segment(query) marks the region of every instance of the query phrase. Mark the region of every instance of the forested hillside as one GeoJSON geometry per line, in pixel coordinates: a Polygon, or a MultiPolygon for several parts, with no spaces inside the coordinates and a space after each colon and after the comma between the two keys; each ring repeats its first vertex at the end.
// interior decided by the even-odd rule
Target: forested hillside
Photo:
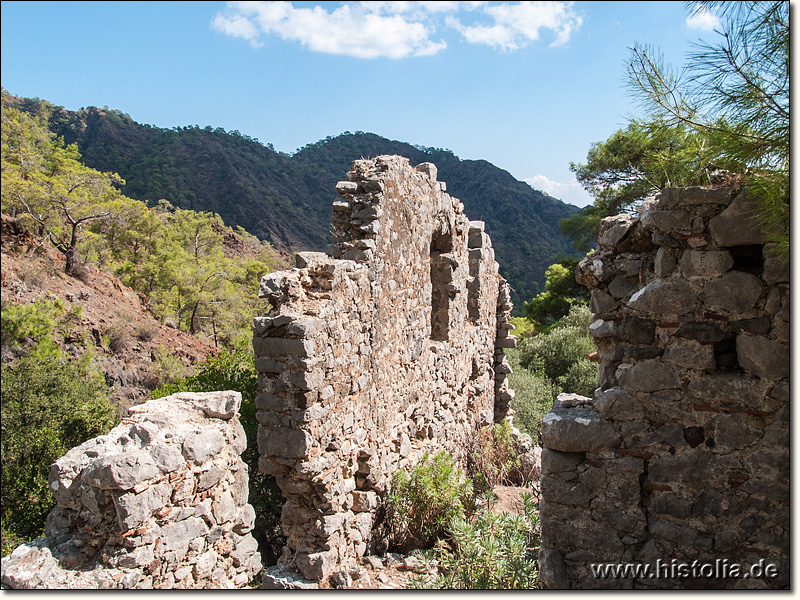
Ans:
{"type": "MultiPolygon", "coordinates": [[[[579,212],[577,208],[543,194],[486,161],[461,160],[450,151],[416,146],[367,133],[347,133],[306,146],[291,156],[240,133],[198,126],[165,129],[139,124],[119,110],[90,108],[79,111],[54,110],[49,121],[50,129],[69,143],[76,143],[85,164],[100,171],[118,173],[125,181],[124,194],[152,204],[162,198],[179,208],[217,212],[228,226],[239,226],[282,251],[323,250],[329,242],[331,204],[335,197],[334,184],[344,177],[354,159],[383,154],[401,154],[415,163],[429,161],[437,164],[440,179],[448,184],[448,192],[464,201],[469,218],[486,222],[503,275],[511,282],[517,308],[544,288],[545,270],[561,255],[573,254],[572,244],[558,229],[559,220],[579,212]]],[[[35,112],[38,101],[17,98],[17,107],[35,112]]]]}

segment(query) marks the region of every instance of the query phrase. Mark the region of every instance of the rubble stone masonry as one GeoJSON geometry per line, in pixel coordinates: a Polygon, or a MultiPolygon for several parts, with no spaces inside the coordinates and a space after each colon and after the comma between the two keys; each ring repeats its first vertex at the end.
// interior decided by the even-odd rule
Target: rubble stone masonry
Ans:
{"type": "Polygon", "coordinates": [[[729,189],[669,189],[644,204],[637,215],[620,215],[603,220],[596,252],[579,263],[577,280],[591,288],[592,332],[599,352],[600,386],[592,399],[563,395],[543,422],[540,567],[544,586],[555,588],[776,588],[789,586],[789,268],[773,252],[774,246],[753,216],[755,204],[744,192],[735,194],[729,189]],[[611,563],[650,565],[650,576],[597,577],[591,566],[611,563]],[[730,569],[691,569],[692,564],[742,565],[742,570],[760,562],[777,565],[768,577],[730,576],[730,569]]]}
{"type": "Polygon", "coordinates": [[[108,433],[73,448],[52,466],[48,480],[57,504],[48,516],[45,537],[21,546],[2,560],[2,584],[15,589],[229,589],[246,587],[261,569],[261,558],[251,532],[256,514],[248,501],[248,472],[240,456],[246,446],[246,438],[238,418],[241,396],[238,392],[179,393],[129,408],[129,416],[108,433]]]}
{"type": "Polygon", "coordinates": [[[430,162],[411,167],[408,160],[394,155],[354,161],[346,180],[337,184],[339,199],[333,203],[333,242],[326,253],[298,253],[296,269],[265,275],[260,292],[272,304],[268,314],[255,318],[254,348],[259,379],[258,403],[260,470],[275,476],[286,499],[282,514],[283,529],[288,538],[281,568],[296,570],[309,580],[319,581],[337,567],[375,550],[381,503],[396,470],[415,465],[425,455],[444,450],[462,459],[478,426],[503,420],[513,393],[505,380],[509,369],[502,350],[516,346],[508,319],[511,309],[508,284],[499,276],[491,243],[482,222],[468,221],[460,201],[449,196],[430,162]]]}

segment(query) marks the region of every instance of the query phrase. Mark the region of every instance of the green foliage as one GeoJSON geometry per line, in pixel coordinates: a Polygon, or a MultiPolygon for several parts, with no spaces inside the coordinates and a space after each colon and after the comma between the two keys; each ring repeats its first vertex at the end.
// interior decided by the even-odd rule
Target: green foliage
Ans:
{"type": "Polygon", "coordinates": [[[82,309],[79,305],[68,311],[60,298],[38,298],[33,303],[3,306],[0,316],[0,331],[2,335],[2,352],[4,357],[29,356],[33,359],[46,360],[53,358],[61,358],[62,352],[57,342],[57,337],[64,338],[75,324],[80,322],[82,309]]]}
{"type": "Polygon", "coordinates": [[[595,344],[588,332],[588,327],[591,315],[586,305],[575,305],[570,310],[564,322],[558,324],[548,332],[522,341],[519,346],[519,357],[520,363],[523,367],[533,371],[537,371],[554,381],[566,375],[571,365],[585,358],[591,353],[595,351],[595,344]]]}
{"type": "Polygon", "coordinates": [[[2,415],[1,419],[2,435],[0,446],[2,450],[2,527],[4,538],[8,531],[19,538],[31,539],[42,535],[46,516],[55,503],[46,481],[50,466],[68,450],[89,439],[108,432],[116,422],[116,411],[109,399],[109,393],[103,374],[93,365],[89,353],[69,362],[55,354],[32,353],[12,363],[2,363],[2,415]]]}
{"type": "Polygon", "coordinates": [[[519,349],[505,351],[508,361],[514,372],[509,375],[510,386],[516,394],[511,406],[515,412],[514,423],[521,431],[531,436],[532,440],[541,444],[541,428],[543,418],[551,408],[559,392],[558,385],[542,374],[533,372],[521,366],[519,362],[519,349]]]}
{"type": "Polygon", "coordinates": [[[410,473],[404,470],[397,471],[393,478],[391,491],[387,499],[387,516],[394,543],[403,548],[431,547],[437,540],[447,535],[449,525],[454,517],[465,517],[465,504],[472,495],[472,483],[458,467],[454,459],[443,451],[434,456],[426,455],[420,463],[411,469],[410,473]]]}
{"type": "Polygon", "coordinates": [[[66,146],[46,129],[45,115],[32,116],[11,106],[9,93],[2,91],[2,210],[32,224],[39,229],[53,247],[65,255],[65,272],[72,276],[79,261],[79,246],[86,236],[86,228],[89,223],[107,218],[128,202],[114,186],[125,184],[117,174],[99,172],[82,164],[76,145],[66,146]]]}
{"type": "Polygon", "coordinates": [[[282,532],[280,518],[283,502],[280,490],[274,477],[258,472],[258,450],[256,442],[258,430],[255,402],[258,386],[258,374],[255,369],[252,352],[240,349],[234,351],[222,350],[213,356],[209,356],[194,375],[163,385],[152,392],[151,397],[157,398],[183,391],[202,392],[224,390],[233,390],[241,393],[240,421],[249,442],[242,456],[249,470],[249,501],[257,514],[254,532],[259,542],[259,548],[266,563],[275,564],[285,541],[282,532]]]}
{"type": "Polygon", "coordinates": [[[598,365],[584,357],[570,365],[565,374],[557,379],[558,386],[564,391],[570,393],[575,393],[589,397],[593,397],[595,391],[599,384],[598,371],[598,365]]]}
{"type": "Polygon", "coordinates": [[[540,588],[538,566],[539,524],[536,506],[529,494],[523,497],[524,509],[521,514],[482,512],[474,523],[462,518],[454,518],[449,525],[450,542],[441,540],[426,555],[427,563],[440,566],[437,576],[426,575],[414,577],[409,587],[427,589],[535,589],[540,588]]]}
{"type": "Polygon", "coordinates": [[[545,329],[566,315],[574,303],[588,300],[589,292],[585,287],[577,283],[575,279],[575,270],[580,259],[576,257],[563,259],[559,262],[552,265],[546,270],[546,291],[539,294],[529,302],[525,302],[525,310],[527,318],[537,324],[536,330],[545,329]]]}
{"type": "MultiPolygon", "coordinates": [[[[169,202],[162,201],[152,210],[143,202],[126,198],[114,187],[125,183],[118,176],[85,167],[75,145],[66,146],[46,130],[47,118],[53,108],[41,103],[39,113],[31,114],[15,107],[21,103],[3,90],[2,100],[3,188],[1,209],[32,225],[56,248],[66,256],[66,273],[79,276],[84,260],[114,272],[124,284],[143,294],[156,318],[196,335],[202,335],[216,346],[239,347],[250,342],[249,318],[258,311],[257,287],[261,276],[282,265],[283,261],[274,250],[240,228],[236,233],[225,227],[218,214],[173,208],[169,202]]],[[[132,338],[128,328],[116,323],[104,333],[114,352],[123,349],[132,338]]],[[[110,111],[120,124],[131,121],[110,111]]]]}
{"type": "Polygon", "coordinates": [[[508,420],[479,429],[476,436],[475,447],[469,456],[468,469],[472,479],[474,492],[486,492],[498,485],[520,485],[524,483],[522,474],[520,470],[520,460],[515,450],[512,435],[512,427],[508,420]]]}
{"type": "Polygon", "coordinates": [[[585,208],[583,212],[561,221],[560,226],[563,233],[572,237],[577,250],[585,252],[594,245],[603,218],[632,210],[634,206],[646,198],[667,187],[712,184],[714,180],[708,141],[682,124],[669,124],[661,119],[648,122],[633,121],[613,134],[604,142],[592,144],[585,164],[571,163],[570,168],[576,174],[576,178],[595,199],[593,206],[585,208]]]}
{"type": "Polygon", "coordinates": [[[531,320],[525,317],[516,317],[512,316],[510,319],[510,323],[515,327],[513,334],[519,338],[525,338],[536,334],[535,323],[531,320]]]}

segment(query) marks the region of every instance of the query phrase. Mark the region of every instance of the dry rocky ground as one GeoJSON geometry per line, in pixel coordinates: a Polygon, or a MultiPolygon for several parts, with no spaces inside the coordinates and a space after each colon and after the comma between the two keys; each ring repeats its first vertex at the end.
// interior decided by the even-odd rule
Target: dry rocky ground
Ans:
{"type": "MultiPolygon", "coordinates": [[[[0,290],[3,306],[29,303],[44,297],[60,298],[68,309],[77,306],[82,307],[81,322],[62,343],[64,348],[77,354],[87,349],[77,342],[82,333],[92,346],[108,382],[115,386],[114,399],[124,408],[147,400],[150,390],[161,384],[159,370],[171,365],[172,370],[180,371],[205,360],[214,347],[193,336],[160,323],[148,312],[140,295],[121,284],[117,277],[90,266],[84,267],[79,278],[64,274],[64,260],[61,254],[43,245],[27,232],[21,231],[10,217],[2,214],[2,254],[0,264],[0,290]]],[[[4,346],[3,351],[5,361],[7,350],[4,346]]]]}

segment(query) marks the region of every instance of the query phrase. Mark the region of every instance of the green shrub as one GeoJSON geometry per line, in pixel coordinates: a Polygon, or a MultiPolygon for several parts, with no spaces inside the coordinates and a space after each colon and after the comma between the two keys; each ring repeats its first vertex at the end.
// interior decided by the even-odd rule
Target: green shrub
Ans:
{"type": "Polygon", "coordinates": [[[472,496],[472,483],[457,466],[455,460],[443,451],[434,456],[426,455],[420,463],[411,469],[410,473],[404,470],[397,471],[393,477],[391,491],[387,499],[387,515],[393,543],[405,550],[412,548],[429,548],[439,539],[447,534],[450,523],[454,517],[464,518],[465,514],[465,504],[472,496]]]}
{"type": "Polygon", "coordinates": [[[540,372],[555,382],[560,377],[564,376],[573,364],[583,359],[596,350],[593,338],[589,335],[588,330],[590,315],[588,308],[583,305],[574,305],[568,314],[551,331],[523,340],[519,346],[519,360],[522,366],[532,371],[540,372]]]}
{"type": "Polygon", "coordinates": [[[508,420],[479,429],[475,438],[475,447],[470,454],[468,464],[468,471],[473,482],[473,486],[477,492],[490,491],[495,485],[514,485],[522,483],[522,476],[520,470],[520,460],[515,450],[512,435],[512,427],[508,420]]]}
{"type": "Polygon", "coordinates": [[[1,421],[2,511],[3,554],[13,549],[13,544],[42,535],[46,517],[54,504],[47,480],[51,465],[71,448],[89,439],[108,432],[117,420],[116,410],[109,399],[110,394],[103,375],[93,364],[88,353],[72,362],[53,354],[43,357],[33,352],[28,356],[2,366],[1,421]]]}
{"type": "Polygon", "coordinates": [[[183,391],[193,391],[197,392],[231,390],[238,391],[242,394],[242,404],[240,410],[240,421],[249,442],[241,458],[247,464],[249,473],[249,501],[256,512],[256,522],[253,534],[257,537],[264,564],[275,564],[285,543],[280,520],[283,500],[280,490],[274,477],[259,472],[258,467],[259,454],[256,442],[258,429],[255,402],[258,385],[252,352],[243,349],[235,351],[222,350],[214,356],[209,356],[194,375],[163,385],[151,393],[151,397],[157,398],[183,391]]]}
{"type": "Polygon", "coordinates": [[[587,359],[583,359],[572,364],[564,375],[557,380],[558,385],[564,392],[575,393],[585,396],[592,397],[596,388],[599,386],[599,373],[597,364],[592,362],[587,359]]]}
{"type": "Polygon", "coordinates": [[[521,431],[530,435],[533,441],[541,444],[541,425],[544,417],[552,406],[559,392],[558,388],[553,382],[543,375],[531,372],[520,365],[519,360],[519,349],[505,351],[508,361],[514,372],[509,375],[510,386],[516,394],[511,406],[515,412],[514,423],[521,431]]]}
{"type": "Polygon", "coordinates": [[[425,555],[428,563],[440,567],[437,576],[425,575],[414,578],[409,587],[431,589],[533,589],[540,588],[538,566],[539,527],[536,506],[530,495],[526,494],[524,498],[524,510],[522,514],[498,514],[486,511],[480,514],[474,523],[458,517],[451,521],[449,531],[451,542],[441,541],[425,555]]]}

